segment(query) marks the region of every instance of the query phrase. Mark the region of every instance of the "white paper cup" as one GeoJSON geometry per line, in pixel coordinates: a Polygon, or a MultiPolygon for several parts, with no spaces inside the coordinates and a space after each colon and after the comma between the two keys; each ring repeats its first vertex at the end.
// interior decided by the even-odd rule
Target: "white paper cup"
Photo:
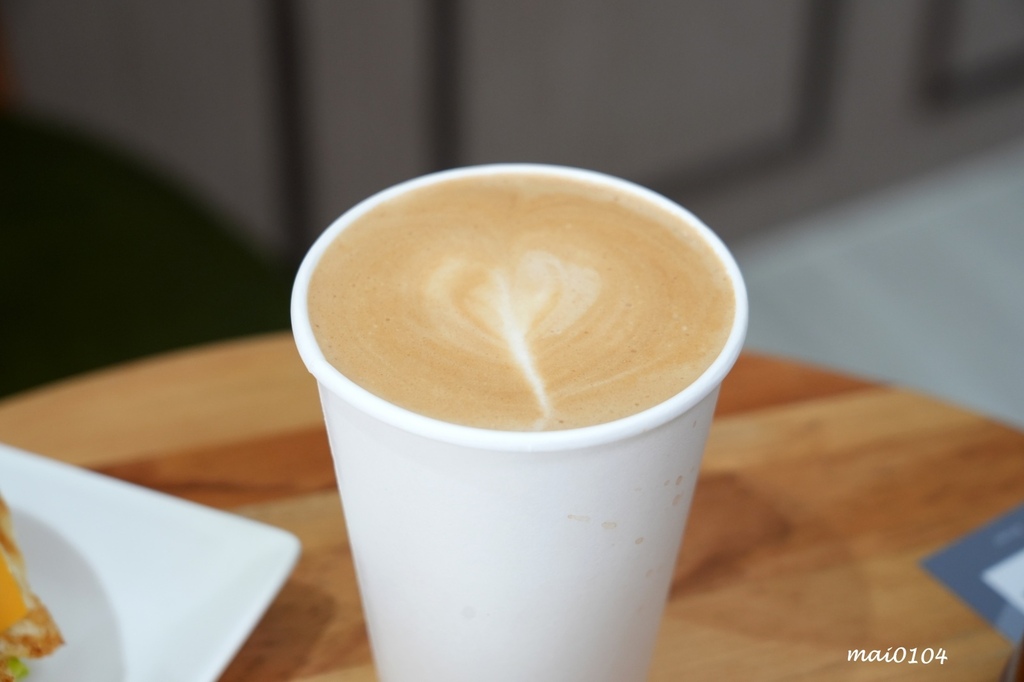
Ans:
{"type": "Polygon", "coordinates": [[[334,222],[311,248],[298,273],[292,299],[293,329],[300,356],[317,379],[376,666],[381,682],[631,682],[645,679],[684,528],[720,384],[740,353],[747,325],[747,298],[740,271],[721,241],[690,213],[661,196],[626,181],[590,171],[532,164],[503,164],[446,171],[405,182],[363,201],[334,222]],[[601,184],[665,207],[701,232],[721,260],[735,290],[735,321],[719,358],[693,384],[665,402],[630,417],[596,426],[549,432],[504,432],[451,424],[416,414],[384,401],[345,378],[326,361],[313,336],[307,313],[307,286],[325,247],[353,220],[371,208],[409,190],[452,177],[496,173],[546,173],[601,184]]]}

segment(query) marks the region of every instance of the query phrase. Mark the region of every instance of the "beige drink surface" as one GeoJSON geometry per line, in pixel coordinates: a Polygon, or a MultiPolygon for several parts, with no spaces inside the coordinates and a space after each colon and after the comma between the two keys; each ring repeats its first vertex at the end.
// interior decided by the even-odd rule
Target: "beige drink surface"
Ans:
{"type": "Polygon", "coordinates": [[[342,232],[323,254],[309,285],[309,316],[315,336],[327,360],[352,381],[388,401],[418,413],[454,423],[501,430],[556,430],[604,423],[645,410],[681,391],[707,368],[725,345],[734,317],[734,291],[722,264],[694,228],[661,208],[596,184],[546,176],[509,175],[452,179],[412,191],[371,209],[342,232]]]}

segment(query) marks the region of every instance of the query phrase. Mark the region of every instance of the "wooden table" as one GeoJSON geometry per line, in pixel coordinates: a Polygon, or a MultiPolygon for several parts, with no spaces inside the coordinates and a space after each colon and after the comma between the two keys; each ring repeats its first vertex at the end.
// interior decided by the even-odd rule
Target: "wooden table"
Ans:
{"type": "MultiPolygon", "coordinates": [[[[782,360],[745,355],[730,376],[723,390],[656,654],[651,680],[994,680],[1012,648],[994,630],[919,567],[920,558],[1024,501],[1024,435],[965,411],[905,390],[872,384],[782,360]],[[943,646],[949,658],[943,666],[847,662],[848,649],[943,646]]],[[[299,536],[305,549],[296,570],[221,680],[226,681],[373,681],[374,676],[314,381],[304,370],[288,335],[278,334],[198,348],[112,368],[0,401],[0,441],[285,528],[299,536]]]]}

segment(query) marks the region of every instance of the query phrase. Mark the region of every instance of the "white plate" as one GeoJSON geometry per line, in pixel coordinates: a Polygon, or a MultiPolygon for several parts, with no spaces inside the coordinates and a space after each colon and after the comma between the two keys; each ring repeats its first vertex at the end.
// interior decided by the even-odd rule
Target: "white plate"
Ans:
{"type": "Polygon", "coordinates": [[[32,671],[27,682],[210,682],[217,678],[245,640],[293,568],[300,551],[298,539],[283,530],[126,483],[0,444],[0,489],[11,508],[16,531],[28,565],[30,583],[57,620],[67,643],[49,658],[28,662],[32,671]]]}

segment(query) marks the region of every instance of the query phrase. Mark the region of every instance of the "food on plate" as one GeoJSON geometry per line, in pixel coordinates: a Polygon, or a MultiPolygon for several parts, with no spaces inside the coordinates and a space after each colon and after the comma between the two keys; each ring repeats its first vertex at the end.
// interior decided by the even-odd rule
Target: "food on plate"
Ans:
{"type": "Polygon", "coordinates": [[[57,626],[49,612],[37,596],[29,588],[24,558],[16,542],[10,511],[0,496],[0,682],[13,682],[24,677],[28,670],[22,659],[43,657],[51,653],[64,642],[57,626]]]}

